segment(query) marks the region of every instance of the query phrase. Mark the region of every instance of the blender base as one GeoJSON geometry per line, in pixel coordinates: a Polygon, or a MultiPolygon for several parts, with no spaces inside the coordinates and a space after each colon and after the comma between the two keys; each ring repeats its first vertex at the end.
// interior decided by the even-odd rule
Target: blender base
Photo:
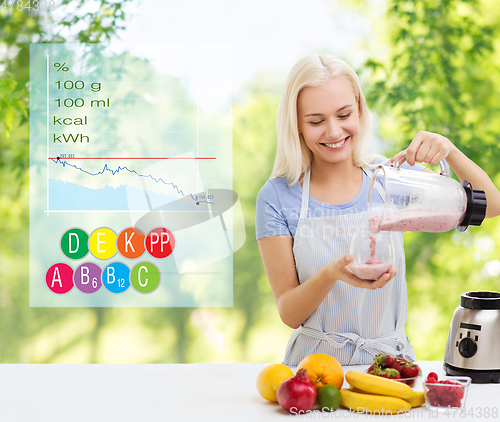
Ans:
{"type": "Polygon", "coordinates": [[[443,364],[443,368],[447,375],[456,376],[467,376],[471,378],[473,383],[479,384],[490,383],[500,383],[500,370],[473,370],[455,367],[445,362],[443,364]]]}

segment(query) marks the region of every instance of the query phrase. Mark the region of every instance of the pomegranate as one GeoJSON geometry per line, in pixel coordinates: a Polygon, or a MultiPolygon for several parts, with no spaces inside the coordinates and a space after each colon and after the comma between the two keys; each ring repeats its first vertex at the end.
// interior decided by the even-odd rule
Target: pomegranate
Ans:
{"type": "Polygon", "coordinates": [[[295,413],[304,412],[311,409],[315,404],[317,396],[317,390],[310,380],[306,369],[299,369],[296,375],[283,382],[279,387],[277,391],[277,399],[279,404],[286,410],[295,413]]]}

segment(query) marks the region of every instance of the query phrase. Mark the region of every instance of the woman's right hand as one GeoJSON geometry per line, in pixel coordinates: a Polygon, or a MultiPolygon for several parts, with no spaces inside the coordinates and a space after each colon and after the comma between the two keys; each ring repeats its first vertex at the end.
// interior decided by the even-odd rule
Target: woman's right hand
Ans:
{"type": "Polygon", "coordinates": [[[355,287],[364,288],[373,290],[384,287],[398,272],[396,268],[391,268],[388,273],[383,274],[378,280],[374,281],[361,279],[355,276],[352,272],[350,266],[354,259],[353,255],[348,254],[336,260],[331,261],[328,265],[328,268],[331,278],[341,280],[355,287]]]}

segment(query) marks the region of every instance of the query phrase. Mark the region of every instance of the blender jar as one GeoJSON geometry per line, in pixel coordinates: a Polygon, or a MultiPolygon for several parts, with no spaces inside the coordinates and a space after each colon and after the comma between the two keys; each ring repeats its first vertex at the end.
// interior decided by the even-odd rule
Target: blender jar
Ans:
{"type": "Polygon", "coordinates": [[[446,232],[456,227],[459,231],[465,231],[469,225],[480,225],[484,219],[486,210],[486,199],[484,191],[473,189],[469,182],[465,181],[461,184],[450,177],[446,160],[440,162],[441,174],[435,174],[417,171],[402,169],[394,165],[390,167],[379,165],[373,173],[368,196],[368,214],[371,231],[397,231],[446,232]],[[375,194],[376,190],[380,195],[375,194]]]}

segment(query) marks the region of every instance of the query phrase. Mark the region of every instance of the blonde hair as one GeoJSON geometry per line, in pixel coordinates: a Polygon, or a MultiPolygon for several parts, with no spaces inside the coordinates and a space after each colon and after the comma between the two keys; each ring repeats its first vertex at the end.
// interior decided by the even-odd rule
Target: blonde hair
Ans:
{"type": "Polygon", "coordinates": [[[313,155],[303,139],[303,135],[298,133],[297,108],[297,102],[299,94],[306,86],[320,86],[326,84],[331,77],[345,76],[352,85],[359,112],[359,128],[358,139],[353,150],[354,165],[361,166],[367,164],[365,155],[369,139],[369,116],[366,101],[362,92],[358,77],[353,69],[345,62],[333,56],[324,54],[316,54],[304,58],[295,64],[289,74],[286,82],[285,91],[279,106],[277,118],[277,133],[278,139],[276,157],[271,177],[286,177],[289,186],[293,186],[310,167],[313,155]]]}

